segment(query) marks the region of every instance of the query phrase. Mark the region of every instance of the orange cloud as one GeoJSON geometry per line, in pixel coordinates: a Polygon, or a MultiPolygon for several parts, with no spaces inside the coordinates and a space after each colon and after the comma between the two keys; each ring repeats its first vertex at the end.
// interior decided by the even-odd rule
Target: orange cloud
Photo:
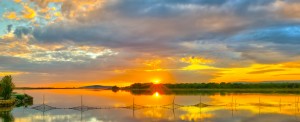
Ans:
{"type": "Polygon", "coordinates": [[[5,18],[12,20],[19,20],[19,19],[16,12],[6,12],[8,13],[4,13],[3,16],[5,18]]]}
{"type": "Polygon", "coordinates": [[[14,2],[18,3],[22,2],[22,0],[14,0],[14,2]]]}
{"type": "Polygon", "coordinates": [[[282,1],[277,1],[272,5],[276,8],[278,8],[279,13],[284,16],[286,17],[293,18],[300,18],[300,3],[298,2],[286,3],[288,2],[282,1]]]}
{"type": "Polygon", "coordinates": [[[290,62],[283,64],[283,67],[286,68],[300,68],[300,62],[290,62]]]}
{"type": "MultiPolygon", "coordinates": [[[[85,16],[87,13],[88,12],[92,11],[96,9],[101,8],[105,1],[106,0],[42,0],[44,1],[36,0],[31,0],[31,1],[36,3],[38,6],[36,7],[40,8],[45,11],[45,9],[47,9],[49,3],[60,3],[61,5],[61,10],[63,11],[59,12],[66,17],[68,18],[72,18],[80,16],[85,16]]],[[[56,15],[58,15],[57,13],[56,15]]]]}
{"type": "Polygon", "coordinates": [[[192,56],[193,57],[187,57],[181,58],[181,60],[179,61],[186,63],[191,64],[185,67],[181,68],[181,70],[196,70],[211,69],[218,69],[216,68],[208,65],[206,64],[211,64],[215,62],[214,60],[204,58],[200,57],[196,57],[192,56]]]}
{"type": "Polygon", "coordinates": [[[27,5],[22,6],[24,7],[23,14],[23,18],[28,19],[32,19],[36,17],[36,15],[37,15],[35,10],[31,8],[27,5]]]}
{"type": "Polygon", "coordinates": [[[181,62],[192,64],[209,64],[214,63],[214,61],[210,59],[206,59],[201,57],[197,57],[191,56],[193,57],[187,57],[181,58],[181,62]]]}

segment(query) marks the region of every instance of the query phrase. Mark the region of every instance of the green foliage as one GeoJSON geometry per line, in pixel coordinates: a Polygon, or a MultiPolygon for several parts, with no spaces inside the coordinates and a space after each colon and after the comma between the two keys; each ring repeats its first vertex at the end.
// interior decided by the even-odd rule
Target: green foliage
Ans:
{"type": "Polygon", "coordinates": [[[14,95],[16,99],[21,100],[25,99],[26,96],[23,94],[14,94],[13,97],[14,95]]]}
{"type": "Polygon", "coordinates": [[[223,82],[221,83],[195,83],[191,84],[187,83],[175,84],[165,84],[166,87],[176,89],[186,89],[184,88],[193,89],[281,89],[286,88],[291,89],[300,88],[300,83],[227,83],[223,82]]]}
{"type": "Polygon", "coordinates": [[[0,96],[4,98],[2,99],[5,99],[6,100],[11,98],[12,92],[15,87],[14,83],[12,81],[12,77],[10,76],[5,76],[5,78],[4,76],[0,82],[1,87],[0,96]]]}
{"type": "Polygon", "coordinates": [[[135,83],[129,86],[131,89],[146,89],[150,88],[153,84],[154,83],[135,83]]]}
{"type": "Polygon", "coordinates": [[[118,92],[119,91],[119,87],[115,86],[113,86],[112,89],[113,92],[118,92]]]}
{"type": "Polygon", "coordinates": [[[14,117],[10,111],[6,111],[8,112],[2,112],[0,113],[0,117],[1,119],[0,120],[3,120],[0,122],[14,122],[14,117]]]}

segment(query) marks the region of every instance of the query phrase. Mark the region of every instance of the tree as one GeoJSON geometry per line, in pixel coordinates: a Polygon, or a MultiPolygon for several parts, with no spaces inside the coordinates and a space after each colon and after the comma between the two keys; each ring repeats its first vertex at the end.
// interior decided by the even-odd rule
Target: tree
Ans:
{"type": "Polygon", "coordinates": [[[12,81],[12,77],[10,76],[5,76],[5,78],[4,76],[0,82],[1,88],[0,96],[4,98],[2,99],[5,99],[6,100],[11,98],[11,95],[13,90],[15,86],[13,82],[12,81]]]}
{"type": "Polygon", "coordinates": [[[112,89],[113,92],[115,92],[119,91],[119,87],[115,86],[113,86],[112,89]]]}

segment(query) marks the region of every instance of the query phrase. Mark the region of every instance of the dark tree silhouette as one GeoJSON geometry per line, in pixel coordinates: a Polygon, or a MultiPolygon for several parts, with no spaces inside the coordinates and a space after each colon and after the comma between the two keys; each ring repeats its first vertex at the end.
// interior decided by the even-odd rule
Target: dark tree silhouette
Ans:
{"type": "Polygon", "coordinates": [[[1,87],[1,91],[0,94],[2,98],[6,100],[11,98],[12,92],[15,87],[14,83],[12,81],[12,77],[10,76],[5,76],[5,78],[4,76],[0,82],[1,87]]]}

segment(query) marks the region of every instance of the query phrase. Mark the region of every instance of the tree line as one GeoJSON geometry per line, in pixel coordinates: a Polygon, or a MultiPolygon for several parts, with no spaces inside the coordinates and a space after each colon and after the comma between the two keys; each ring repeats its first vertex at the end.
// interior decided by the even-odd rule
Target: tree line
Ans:
{"type": "Polygon", "coordinates": [[[286,89],[284,88],[291,89],[295,89],[300,88],[300,83],[285,82],[273,83],[229,83],[223,82],[219,83],[215,83],[209,82],[211,83],[188,83],[164,84],[143,83],[135,83],[129,86],[123,88],[126,89],[148,89],[159,85],[165,87],[163,88],[176,89],[266,89],[264,88],[271,89],[286,89]]]}

